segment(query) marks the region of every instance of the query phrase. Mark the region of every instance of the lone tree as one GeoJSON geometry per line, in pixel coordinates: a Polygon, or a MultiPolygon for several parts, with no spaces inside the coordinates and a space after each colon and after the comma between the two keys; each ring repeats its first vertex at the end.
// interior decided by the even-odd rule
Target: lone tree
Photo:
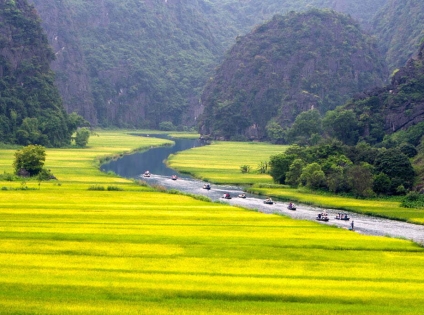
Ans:
{"type": "Polygon", "coordinates": [[[28,145],[21,150],[15,151],[15,160],[13,164],[16,174],[17,174],[23,169],[29,172],[30,176],[38,175],[43,168],[45,160],[46,155],[45,151],[45,147],[38,145],[28,145]]]}
{"type": "Polygon", "coordinates": [[[80,147],[86,147],[88,140],[90,136],[90,130],[87,128],[79,128],[81,129],[77,130],[75,140],[76,145],[80,147]]]}

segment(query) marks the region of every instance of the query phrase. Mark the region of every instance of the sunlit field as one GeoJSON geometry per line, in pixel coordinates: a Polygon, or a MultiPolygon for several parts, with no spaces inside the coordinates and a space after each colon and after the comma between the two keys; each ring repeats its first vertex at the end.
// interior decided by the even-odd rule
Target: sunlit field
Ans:
{"type": "MultiPolygon", "coordinates": [[[[164,140],[134,137],[121,132],[98,132],[99,137],[91,137],[88,149],[47,149],[47,164],[60,182],[27,182],[29,190],[0,190],[0,314],[421,314],[424,307],[424,249],[412,242],[390,238],[365,236],[346,230],[306,221],[297,221],[277,215],[268,215],[218,203],[208,203],[185,196],[158,192],[129,180],[102,173],[95,168],[97,158],[141,148],[164,144],[164,140]],[[121,186],[122,191],[91,191],[87,188],[92,184],[121,186]]],[[[14,150],[0,150],[0,171],[11,171],[14,150]]],[[[1,181],[0,187],[12,187],[18,183],[1,181]]]]}
{"type": "Polygon", "coordinates": [[[261,174],[257,171],[258,167],[261,162],[268,162],[270,156],[284,152],[286,146],[267,144],[268,143],[246,142],[214,142],[210,145],[196,148],[173,155],[168,160],[168,164],[182,172],[190,173],[195,177],[221,184],[241,184],[264,183],[272,183],[272,178],[267,174],[261,174]],[[239,167],[243,165],[248,165],[252,170],[248,173],[242,173],[239,167]]]}

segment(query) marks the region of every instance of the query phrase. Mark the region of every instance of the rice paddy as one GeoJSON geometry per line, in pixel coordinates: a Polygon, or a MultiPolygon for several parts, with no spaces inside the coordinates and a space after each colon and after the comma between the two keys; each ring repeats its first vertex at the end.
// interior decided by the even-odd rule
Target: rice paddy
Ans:
{"type": "MultiPolygon", "coordinates": [[[[424,249],[413,242],[390,238],[365,236],[345,230],[305,221],[297,221],[277,215],[268,215],[218,203],[208,203],[185,196],[158,192],[134,182],[99,172],[93,162],[96,158],[144,147],[163,144],[167,140],[133,137],[121,132],[98,132],[99,136],[90,140],[90,147],[86,149],[48,149],[46,163],[62,184],[27,182],[34,190],[0,190],[0,314],[421,314],[424,306],[424,249]],[[91,191],[86,189],[92,184],[121,186],[123,191],[91,191]]],[[[11,171],[14,150],[0,150],[0,170],[11,171]]],[[[10,187],[19,183],[1,181],[0,186],[10,187]]]]}
{"type": "Polygon", "coordinates": [[[211,145],[196,148],[173,155],[168,159],[168,163],[171,167],[183,172],[189,173],[198,178],[220,184],[235,184],[272,183],[272,178],[267,174],[260,174],[257,170],[261,163],[268,162],[271,155],[279,154],[285,150],[286,146],[276,145],[254,142],[215,142],[211,145]],[[247,173],[243,173],[239,170],[242,165],[246,165],[250,167],[251,171],[247,173]]]}

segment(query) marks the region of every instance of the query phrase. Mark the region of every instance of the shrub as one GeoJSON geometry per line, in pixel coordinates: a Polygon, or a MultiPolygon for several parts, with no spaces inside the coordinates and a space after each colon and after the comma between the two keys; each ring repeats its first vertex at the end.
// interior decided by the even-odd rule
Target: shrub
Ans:
{"type": "Polygon", "coordinates": [[[424,208],[424,195],[414,191],[415,192],[409,192],[403,199],[400,206],[402,207],[409,208],[424,208]]]}
{"type": "Polygon", "coordinates": [[[107,186],[107,190],[110,191],[123,191],[124,189],[120,187],[116,186],[107,186]]]}
{"type": "Polygon", "coordinates": [[[92,185],[90,186],[89,186],[88,190],[99,191],[104,191],[105,189],[105,187],[104,186],[96,185],[92,185]]]}
{"type": "Polygon", "coordinates": [[[252,168],[248,165],[244,165],[240,166],[240,169],[242,173],[249,173],[251,169],[252,168]]]}

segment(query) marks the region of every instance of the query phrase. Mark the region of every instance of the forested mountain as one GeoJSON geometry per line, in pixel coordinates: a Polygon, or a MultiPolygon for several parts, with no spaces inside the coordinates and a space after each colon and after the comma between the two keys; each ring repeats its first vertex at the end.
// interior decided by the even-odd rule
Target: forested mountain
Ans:
{"type": "Polygon", "coordinates": [[[299,113],[314,108],[323,113],[342,104],[354,94],[375,86],[382,86],[387,76],[386,68],[372,39],[361,30],[356,22],[348,16],[331,11],[322,11],[314,9],[304,13],[291,13],[285,16],[276,16],[269,22],[258,27],[248,35],[238,38],[237,42],[229,52],[225,60],[217,70],[214,78],[209,81],[202,96],[202,103],[205,107],[201,122],[201,133],[227,139],[242,136],[261,139],[266,135],[265,130],[268,123],[275,121],[282,127],[288,127],[299,113]]]}
{"type": "Polygon", "coordinates": [[[57,74],[57,83],[68,112],[76,111],[94,124],[122,126],[157,127],[160,122],[171,121],[176,125],[195,125],[194,119],[203,110],[198,101],[202,88],[213,69],[221,61],[225,51],[233,45],[236,37],[250,32],[253,26],[271,18],[276,13],[284,14],[292,10],[304,11],[312,7],[329,8],[349,13],[367,28],[374,15],[388,0],[243,0],[144,0],[94,0],[90,1],[68,0],[29,0],[34,4],[41,17],[57,59],[52,66],[57,74]]]}
{"type": "Polygon", "coordinates": [[[37,12],[44,12],[42,25],[48,36],[49,42],[55,54],[55,60],[51,63],[51,67],[56,75],[56,84],[64,101],[67,112],[77,112],[88,120],[94,125],[97,124],[97,114],[94,105],[93,97],[87,65],[83,49],[80,42],[78,30],[73,19],[69,6],[63,1],[31,0],[37,7],[37,12]]]}
{"type": "MultiPolygon", "coordinates": [[[[424,121],[424,42],[418,51],[417,56],[409,60],[405,66],[395,73],[391,80],[391,83],[383,88],[373,90],[360,97],[353,100],[345,105],[345,109],[351,109],[355,112],[357,120],[361,128],[360,132],[365,139],[372,138],[381,141],[384,135],[393,133],[400,130],[405,130],[412,126],[424,121]]],[[[423,133],[422,131],[417,136],[414,145],[418,145],[423,133]]]]}
{"type": "Polygon", "coordinates": [[[424,1],[420,0],[390,0],[374,18],[373,27],[375,33],[382,51],[386,58],[390,72],[398,68],[404,66],[407,60],[416,53],[421,41],[424,40],[424,1]]]}
{"type": "MultiPolygon", "coordinates": [[[[187,124],[183,120],[191,102],[196,102],[200,91],[207,78],[207,74],[217,62],[217,58],[223,51],[222,43],[216,41],[199,7],[198,1],[168,0],[169,1],[107,0],[77,1],[73,0],[33,0],[48,30],[51,41],[64,42],[63,47],[55,43],[56,50],[59,55],[64,55],[60,71],[70,81],[78,78],[72,68],[63,67],[64,63],[80,59],[79,72],[82,83],[87,81],[83,78],[85,66],[88,70],[90,86],[84,86],[86,92],[92,91],[97,121],[103,126],[112,125],[123,127],[129,126],[157,128],[160,122],[171,121],[176,125],[187,124]],[[83,52],[83,58],[78,58],[80,46],[83,52]]],[[[93,122],[94,118],[90,117],[77,106],[72,99],[67,98],[69,108],[75,109],[93,122]]],[[[94,112],[88,108],[87,113],[94,112]]]]}
{"type": "Polygon", "coordinates": [[[54,59],[54,55],[49,45],[44,32],[41,27],[39,19],[33,7],[29,6],[26,0],[0,0],[0,142],[21,144],[25,145],[30,143],[48,146],[60,146],[70,143],[72,133],[76,128],[74,116],[69,117],[63,108],[60,96],[54,84],[54,75],[50,68],[50,62],[54,59]]]}

